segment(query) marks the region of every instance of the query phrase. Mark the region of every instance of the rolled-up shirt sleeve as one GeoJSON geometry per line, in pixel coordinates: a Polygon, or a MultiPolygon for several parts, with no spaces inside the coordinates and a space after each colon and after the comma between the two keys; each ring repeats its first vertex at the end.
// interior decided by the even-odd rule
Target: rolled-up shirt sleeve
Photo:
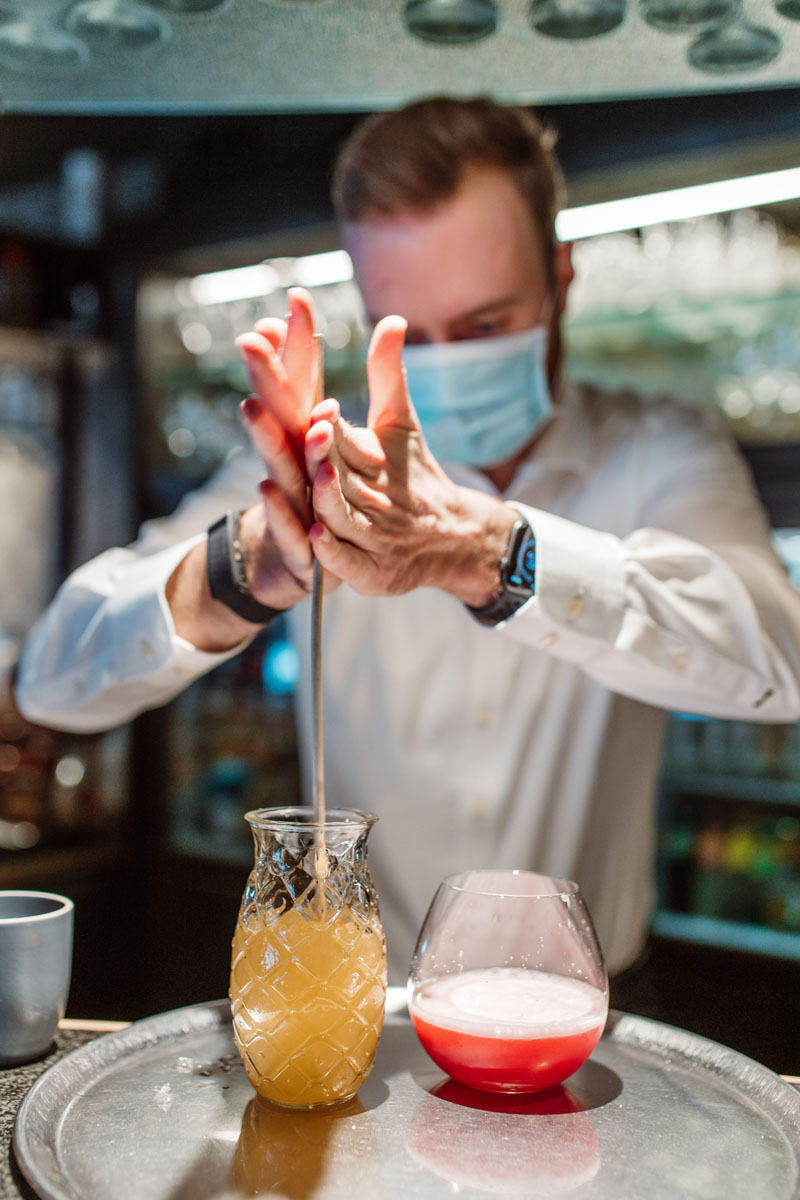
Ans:
{"type": "Polygon", "coordinates": [[[71,574],[25,640],[14,693],[21,712],[31,721],[63,730],[94,732],[114,727],[153,707],[167,702],[195,679],[241,651],[250,638],[223,653],[206,653],[177,635],[166,595],[166,586],[173,571],[194,546],[205,540],[205,529],[220,513],[251,503],[262,468],[254,456],[243,455],[221,470],[210,482],[187,497],[172,516],[145,524],[135,544],[106,551],[71,574]]]}
{"type": "Polygon", "coordinates": [[[614,691],[657,706],[711,716],[769,722],[788,722],[800,719],[800,600],[771,545],[768,527],[745,466],[736,451],[694,419],[673,430],[671,443],[660,443],[660,456],[643,454],[642,526],[619,537],[523,504],[514,504],[527,518],[536,536],[536,595],[500,628],[506,636],[573,664],[614,691]]]}

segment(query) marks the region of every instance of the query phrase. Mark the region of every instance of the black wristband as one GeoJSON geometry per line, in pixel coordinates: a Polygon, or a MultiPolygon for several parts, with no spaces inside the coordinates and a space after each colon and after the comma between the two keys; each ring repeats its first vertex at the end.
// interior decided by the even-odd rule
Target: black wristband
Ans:
{"type": "Polygon", "coordinates": [[[535,592],[535,572],[536,550],[535,537],[526,519],[519,517],[510,532],[506,548],[499,564],[501,588],[500,594],[486,605],[481,607],[466,606],[472,615],[482,624],[492,627],[506,620],[528,601],[535,592]]]}
{"type": "Polygon", "coordinates": [[[209,527],[207,536],[206,568],[211,595],[245,620],[255,624],[265,625],[283,614],[283,610],[274,609],[259,602],[248,591],[245,578],[243,557],[239,534],[240,511],[226,514],[209,527]]]}

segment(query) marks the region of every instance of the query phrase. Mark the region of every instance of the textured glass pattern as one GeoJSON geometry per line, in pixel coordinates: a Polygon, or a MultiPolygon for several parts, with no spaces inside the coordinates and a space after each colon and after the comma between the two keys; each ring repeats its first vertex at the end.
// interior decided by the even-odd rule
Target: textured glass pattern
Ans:
{"type": "Polygon", "coordinates": [[[352,1096],[370,1071],[382,1025],[386,984],[385,943],[374,889],[366,862],[366,841],[373,818],[356,812],[340,823],[341,814],[330,814],[331,823],[320,830],[266,817],[263,809],[253,823],[257,861],[246,886],[233,943],[230,995],[232,1004],[234,1034],[250,1082],[259,1094],[276,1103],[307,1107],[337,1102],[352,1096]]]}

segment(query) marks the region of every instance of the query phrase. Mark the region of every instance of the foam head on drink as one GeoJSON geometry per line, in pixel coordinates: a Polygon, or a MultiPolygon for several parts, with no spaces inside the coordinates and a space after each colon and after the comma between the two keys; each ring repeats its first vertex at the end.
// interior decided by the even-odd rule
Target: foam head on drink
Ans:
{"type": "Polygon", "coordinates": [[[423,1047],[438,1066],[454,1078],[475,1088],[494,1091],[535,1091],[555,1085],[570,1076],[590,1055],[604,1030],[608,1007],[607,993],[580,980],[522,968],[502,967],[467,971],[422,982],[414,988],[409,1004],[412,1020],[423,1047]]]}

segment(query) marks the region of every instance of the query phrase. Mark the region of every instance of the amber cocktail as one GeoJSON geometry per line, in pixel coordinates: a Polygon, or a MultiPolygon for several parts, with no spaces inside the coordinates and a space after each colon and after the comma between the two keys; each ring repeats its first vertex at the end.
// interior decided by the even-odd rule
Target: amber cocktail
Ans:
{"type": "Polygon", "coordinates": [[[230,991],[235,1039],[251,1084],[262,1097],[281,1105],[308,1108],[342,1102],[353,1096],[371,1069],[383,1021],[386,984],[385,942],[374,889],[366,862],[366,841],[375,816],[355,810],[329,810],[323,827],[315,823],[311,808],[262,809],[247,814],[256,842],[256,861],[244,894],[233,941],[230,991]]]}

